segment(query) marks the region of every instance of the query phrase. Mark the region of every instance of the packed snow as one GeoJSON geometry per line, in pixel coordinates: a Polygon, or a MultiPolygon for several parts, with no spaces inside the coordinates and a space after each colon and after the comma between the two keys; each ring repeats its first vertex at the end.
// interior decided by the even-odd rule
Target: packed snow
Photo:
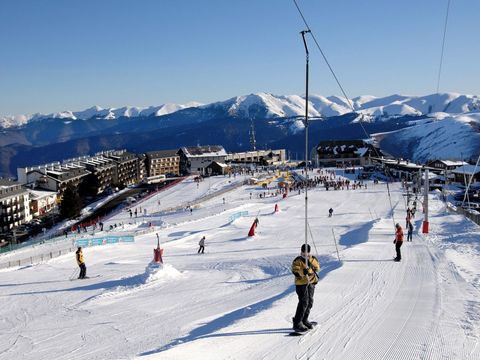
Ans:
{"type": "Polygon", "coordinates": [[[104,224],[124,223],[133,228],[142,228],[152,221],[156,231],[135,238],[135,242],[84,248],[88,279],[68,281],[78,271],[73,252],[39,264],[0,270],[0,359],[325,359],[480,359],[480,319],[480,227],[459,215],[448,212],[437,194],[430,194],[430,234],[421,234],[422,215],[420,207],[414,220],[415,228],[413,242],[403,242],[401,263],[393,262],[394,222],[405,223],[405,201],[400,184],[390,184],[391,208],[386,185],[367,181],[368,189],[327,191],[322,187],[309,191],[309,240],[321,266],[311,318],[319,323],[315,328],[301,337],[289,337],[297,301],[290,266],[304,240],[304,193],[291,192],[286,199],[274,195],[275,182],[270,184],[270,191],[256,185],[240,185],[238,177],[214,177],[197,184],[191,179],[132,206],[147,209],[146,219],[130,219],[127,211],[119,211],[104,224]],[[157,242],[157,232],[163,250],[164,265],[151,264],[157,242]],[[259,220],[256,236],[247,238],[248,231],[256,216],[259,220]],[[201,236],[206,236],[206,254],[196,254],[201,236]],[[330,206],[334,209],[333,217],[327,217],[330,206]],[[337,260],[336,240],[341,261],[337,260]],[[281,211],[274,213],[275,203],[281,211]]]}

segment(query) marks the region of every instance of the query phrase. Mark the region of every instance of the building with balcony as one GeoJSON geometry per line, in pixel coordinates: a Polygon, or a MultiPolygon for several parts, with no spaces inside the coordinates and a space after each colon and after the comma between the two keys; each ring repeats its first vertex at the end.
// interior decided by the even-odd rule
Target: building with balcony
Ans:
{"type": "Polygon", "coordinates": [[[286,160],[286,149],[279,149],[277,150],[260,150],[244,152],[229,153],[226,157],[226,162],[233,163],[249,164],[270,165],[283,164],[286,160]]]}
{"type": "Polygon", "coordinates": [[[125,150],[113,150],[100,153],[105,157],[113,160],[116,165],[116,172],[114,180],[115,184],[120,184],[124,186],[135,184],[141,180],[138,163],[139,159],[137,155],[130,153],[125,150]]]}
{"type": "Polygon", "coordinates": [[[30,167],[21,168],[17,168],[17,172],[18,182],[32,189],[39,189],[53,191],[61,195],[67,186],[71,185],[77,188],[84,177],[91,173],[85,169],[85,167],[77,163],[71,163],[61,164],[58,162],[48,164],[30,167]]]}
{"type": "Polygon", "coordinates": [[[20,225],[31,221],[32,217],[30,212],[29,201],[30,200],[28,192],[20,183],[2,179],[0,179],[0,233],[7,233],[20,225]]]}
{"type": "Polygon", "coordinates": [[[146,154],[146,166],[148,177],[160,175],[172,174],[176,175],[180,175],[180,156],[178,153],[178,149],[173,150],[163,150],[148,152],[146,154]]]}

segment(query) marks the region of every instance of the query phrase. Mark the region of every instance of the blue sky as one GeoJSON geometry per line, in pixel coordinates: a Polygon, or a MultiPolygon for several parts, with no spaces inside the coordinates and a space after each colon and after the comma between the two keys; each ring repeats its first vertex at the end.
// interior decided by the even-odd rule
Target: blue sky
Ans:
{"type": "MultiPolygon", "coordinates": [[[[88,0],[76,1],[54,0],[2,0],[0,11],[0,115],[68,110],[82,110],[95,104],[106,107],[159,105],[166,102],[183,103],[190,101],[210,102],[223,100],[234,96],[264,91],[280,95],[304,94],[304,48],[299,32],[305,28],[292,0],[88,0]]],[[[350,97],[367,94],[381,96],[395,93],[421,95],[435,93],[447,0],[396,1],[384,0],[297,0],[314,33],[350,97]]],[[[480,32],[480,1],[466,0],[452,0],[447,35],[440,91],[480,94],[478,36],[480,32]]],[[[323,95],[340,95],[339,89],[310,38],[311,57],[310,92],[323,95]]]]}

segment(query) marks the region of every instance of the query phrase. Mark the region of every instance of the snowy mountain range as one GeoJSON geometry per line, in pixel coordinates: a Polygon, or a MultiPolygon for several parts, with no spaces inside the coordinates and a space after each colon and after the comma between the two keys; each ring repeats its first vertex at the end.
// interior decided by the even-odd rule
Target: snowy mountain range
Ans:
{"type": "MultiPolygon", "coordinates": [[[[49,118],[66,120],[115,119],[122,117],[137,118],[166,115],[187,108],[224,108],[231,116],[240,117],[291,118],[305,115],[305,98],[298,95],[279,96],[268,93],[257,93],[243,96],[239,96],[223,101],[205,105],[195,102],[180,105],[176,104],[166,104],[144,108],[127,106],[119,108],[105,108],[94,106],[82,111],[65,111],[48,114],[29,114],[9,116],[0,116],[0,127],[6,128],[24,125],[31,121],[36,121],[49,118]]],[[[442,112],[452,114],[480,111],[480,97],[476,95],[465,95],[454,93],[443,93],[424,96],[415,96],[393,95],[384,97],[362,96],[351,99],[347,99],[335,96],[309,95],[309,117],[328,117],[344,115],[353,111],[364,115],[363,119],[384,118],[409,115],[415,116],[442,112]]]]}
{"type": "MultiPolygon", "coordinates": [[[[144,108],[134,107],[110,108],[103,109],[97,106],[81,111],[66,111],[45,115],[23,115],[0,118],[0,176],[9,176],[16,173],[16,167],[34,165],[116,148],[124,148],[136,152],[174,148],[190,145],[220,143],[229,151],[242,151],[250,149],[249,132],[251,120],[255,123],[258,148],[286,148],[293,157],[300,156],[304,151],[302,118],[305,111],[305,99],[299,95],[279,96],[263,92],[233,98],[209,104],[190,103],[181,105],[169,104],[144,108]]],[[[319,140],[368,138],[373,134],[382,149],[393,155],[417,161],[440,158],[454,160],[476,158],[480,152],[480,96],[444,93],[424,96],[393,95],[385,97],[362,96],[351,99],[313,95],[309,97],[309,116],[318,121],[312,121],[310,128],[312,149],[319,140]]]]}
{"type": "Polygon", "coordinates": [[[0,116],[0,127],[6,128],[24,125],[32,121],[38,121],[43,119],[47,119],[82,120],[86,120],[94,118],[99,119],[117,119],[121,117],[125,117],[132,118],[137,117],[160,116],[172,113],[185,108],[199,106],[202,104],[195,102],[191,102],[183,105],[171,104],[165,104],[158,106],[152,106],[144,108],[127,106],[119,108],[103,108],[97,105],[82,111],[65,111],[48,114],[39,114],[41,113],[9,116],[0,116]]]}

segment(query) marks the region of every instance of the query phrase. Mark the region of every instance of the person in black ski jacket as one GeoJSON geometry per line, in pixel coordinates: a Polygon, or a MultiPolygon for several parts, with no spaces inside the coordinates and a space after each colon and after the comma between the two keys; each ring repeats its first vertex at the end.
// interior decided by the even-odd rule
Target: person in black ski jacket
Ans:
{"type": "Polygon", "coordinates": [[[407,224],[407,242],[410,241],[411,243],[413,236],[413,225],[411,221],[410,220],[407,224]]]}
{"type": "Polygon", "coordinates": [[[197,253],[202,253],[202,254],[204,253],[205,245],[205,236],[203,236],[199,242],[199,248],[197,253]]]}
{"type": "Polygon", "coordinates": [[[78,279],[84,279],[86,276],[86,267],[83,255],[82,248],[80,247],[79,246],[76,252],[76,259],[77,263],[80,268],[80,273],[78,279]]]}
{"type": "Polygon", "coordinates": [[[292,264],[292,272],[295,276],[296,293],[299,299],[295,315],[293,319],[293,329],[297,331],[305,331],[312,328],[313,326],[308,320],[311,309],[313,305],[315,285],[318,283],[318,277],[317,273],[320,269],[319,263],[316,257],[310,255],[311,246],[307,244],[303,244],[301,248],[301,255],[295,258],[292,264]],[[309,259],[307,263],[305,262],[306,258],[309,259]]]}

